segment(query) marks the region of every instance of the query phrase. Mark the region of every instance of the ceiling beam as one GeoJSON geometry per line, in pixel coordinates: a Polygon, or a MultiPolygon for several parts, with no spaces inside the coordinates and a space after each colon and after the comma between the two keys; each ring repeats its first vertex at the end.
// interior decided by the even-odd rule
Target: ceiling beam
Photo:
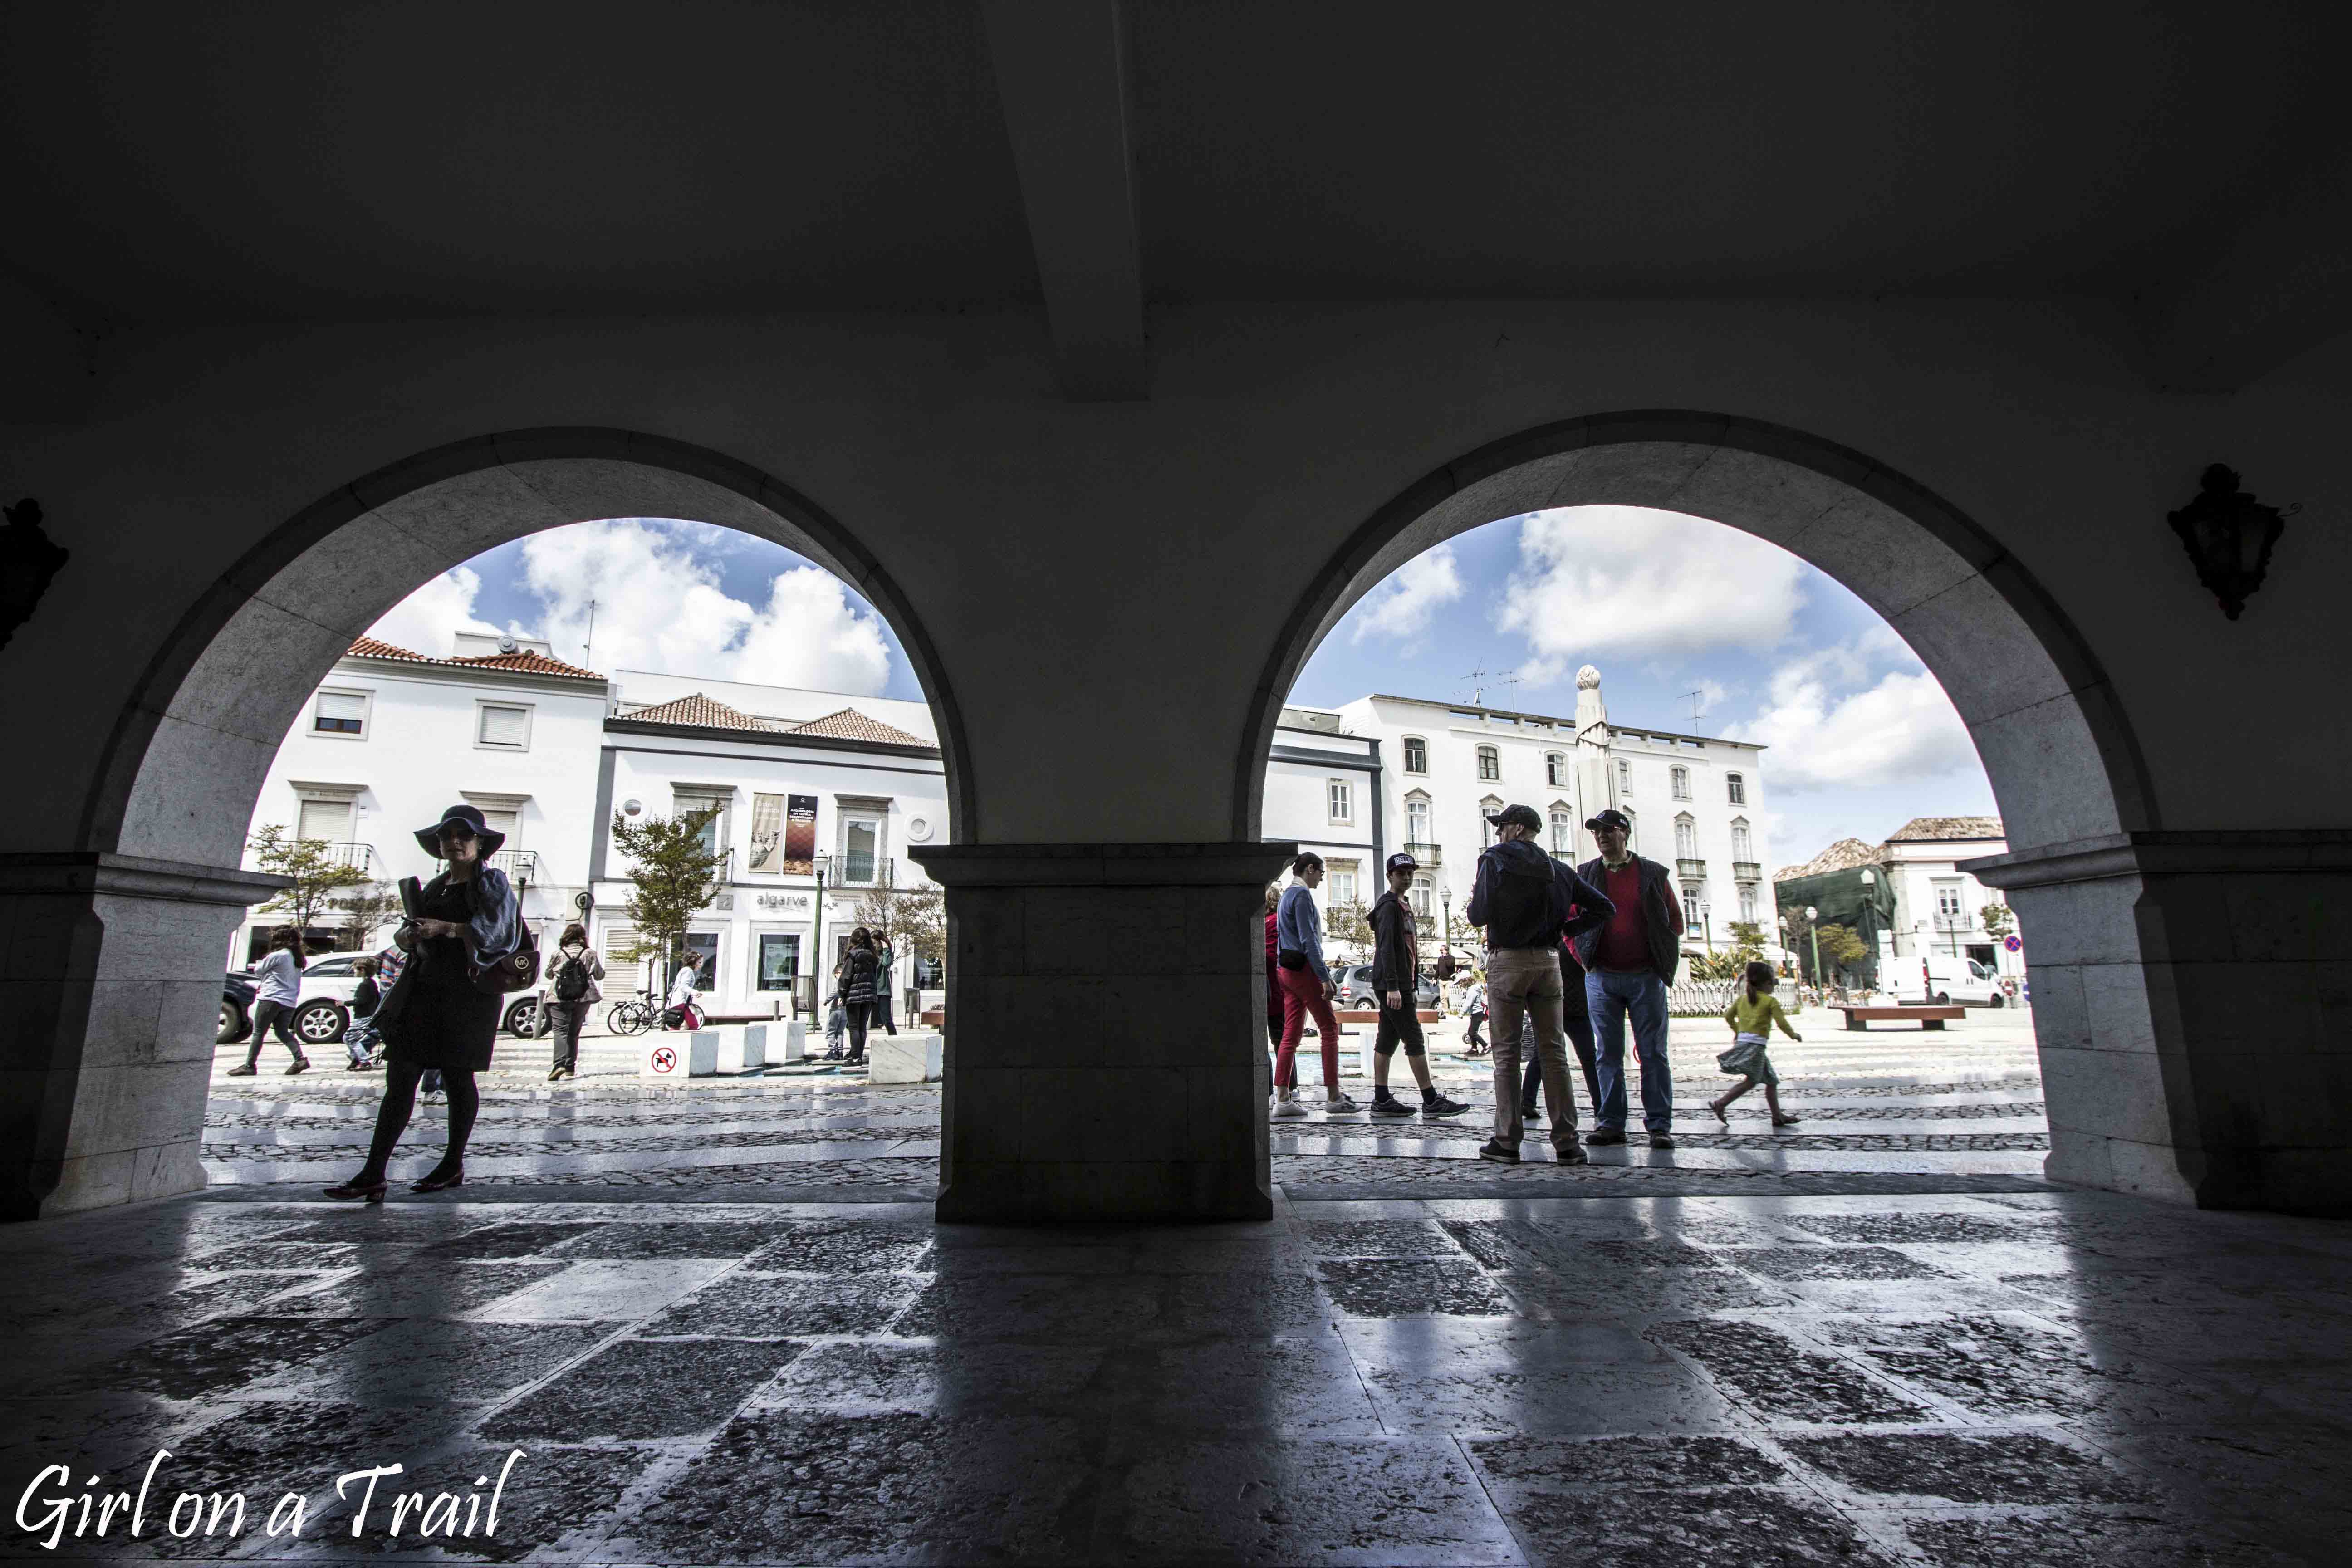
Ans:
{"type": "Polygon", "coordinates": [[[1128,82],[1125,25],[1118,0],[982,0],[996,82],[1017,171],[1063,389],[1076,400],[1133,400],[1148,396],[1149,368],[1145,340],[1133,160],[1133,103],[1128,82]]]}

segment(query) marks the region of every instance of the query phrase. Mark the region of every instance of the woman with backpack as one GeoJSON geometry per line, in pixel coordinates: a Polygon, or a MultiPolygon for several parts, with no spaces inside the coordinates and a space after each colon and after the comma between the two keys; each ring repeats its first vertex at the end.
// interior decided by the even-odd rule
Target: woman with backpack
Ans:
{"type": "Polygon", "coordinates": [[[878,956],[871,931],[861,925],[853,931],[839,972],[840,986],[845,1010],[850,1048],[845,1065],[863,1065],[866,1059],[866,1042],[869,1016],[874,1005],[876,982],[878,971],[878,956]]]}
{"type": "Polygon", "coordinates": [[[547,1009],[553,1037],[553,1064],[547,1081],[552,1082],[575,1076],[580,1034],[586,1016],[602,996],[598,983],[606,973],[600,959],[590,950],[585,929],[579,921],[567,925],[560,939],[547,1009]]]}
{"type": "Polygon", "coordinates": [[[282,925],[271,931],[268,952],[257,970],[257,997],[251,1029],[251,1043],[244,1065],[228,1069],[226,1076],[256,1076],[258,1057],[267,1037],[273,1030],[294,1058],[286,1072],[288,1076],[298,1075],[311,1066],[289,1027],[289,1020],[299,1002],[301,973],[307,967],[301,934],[294,926],[282,925]]]}
{"type": "Polygon", "coordinates": [[[415,1096],[427,1068],[441,1072],[447,1098],[447,1142],[443,1159],[411,1189],[425,1194],[459,1185],[463,1179],[463,1155],[480,1107],[475,1075],[488,1068],[504,999],[494,972],[530,942],[513,886],[504,872],[487,863],[506,837],[488,826],[478,807],[463,803],[447,808],[438,823],[415,832],[418,844],[447,866],[421,889],[409,882],[409,916],[394,939],[410,959],[374,1017],[387,1042],[386,1084],[369,1154],[358,1175],[324,1192],[331,1199],[380,1204],[386,1194],[388,1162],[413,1113],[415,1096]]]}

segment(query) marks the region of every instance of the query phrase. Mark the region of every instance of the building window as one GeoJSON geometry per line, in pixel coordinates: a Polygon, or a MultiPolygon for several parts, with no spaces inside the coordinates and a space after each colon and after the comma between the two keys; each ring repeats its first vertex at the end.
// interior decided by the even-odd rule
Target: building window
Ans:
{"type": "Polygon", "coordinates": [[[1476,748],[1477,775],[1482,781],[1499,781],[1500,774],[1498,748],[1491,745],[1481,745],[1476,748]]]}
{"type": "Polygon", "coordinates": [[[1407,844],[1426,848],[1433,844],[1430,832],[1430,801],[1425,797],[1408,797],[1405,804],[1407,828],[1407,844]]]}
{"type": "Polygon", "coordinates": [[[1427,745],[1423,738],[1409,735],[1403,739],[1403,772],[1412,774],[1424,774],[1428,772],[1427,745]]]}
{"type": "Polygon", "coordinates": [[[359,689],[321,690],[315,697],[312,733],[341,738],[364,739],[372,701],[372,692],[359,689]]]}
{"type": "Polygon", "coordinates": [[[1638,815],[1629,809],[1622,812],[1627,821],[1627,849],[1629,854],[1637,854],[1638,815]]]}
{"type": "Polygon", "coordinates": [[[684,950],[697,955],[697,991],[706,995],[719,990],[719,933],[712,931],[688,931],[683,942],[684,950]]]}
{"type": "Polygon", "coordinates": [[[532,708],[528,705],[478,702],[477,706],[477,745],[483,748],[513,751],[529,750],[532,708]]]}
{"type": "Polygon", "coordinates": [[[1412,908],[1417,919],[1427,920],[1433,913],[1433,880],[1427,874],[1418,874],[1413,879],[1409,896],[1412,908]]]}
{"type": "Polygon", "coordinates": [[[1479,805],[1482,850],[1496,842],[1495,825],[1489,818],[1504,810],[1504,803],[1496,797],[1490,795],[1482,799],[1479,805]]]}
{"type": "Polygon", "coordinates": [[[1349,781],[1338,779],[1327,780],[1327,795],[1329,823],[1344,825],[1352,823],[1352,790],[1349,781]]]}
{"type": "Polygon", "coordinates": [[[1691,800],[1689,770],[1685,766],[1677,765],[1670,769],[1670,791],[1672,798],[1678,800],[1691,800]]]}
{"type": "Polygon", "coordinates": [[[1683,859],[1695,859],[1698,858],[1694,819],[1686,815],[1677,816],[1675,823],[1675,845],[1676,857],[1683,859]]]}
{"type": "Polygon", "coordinates": [[[638,939],[635,928],[630,924],[616,923],[605,925],[602,935],[602,955],[608,971],[617,976],[632,970],[640,960],[624,956],[635,948],[638,939]]]}
{"type": "Polygon", "coordinates": [[[1550,852],[1556,856],[1567,857],[1573,853],[1573,815],[1567,807],[1556,805],[1549,810],[1550,852]]]}
{"type": "Polygon", "coordinates": [[[299,802],[296,836],[298,840],[341,844],[350,843],[352,838],[353,803],[347,799],[305,799],[299,802]]]}
{"type": "Polygon", "coordinates": [[[1327,905],[1333,909],[1343,908],[1357,902],[1360,862],[1334,860],[1328,863],[1328,874],[1327,905]]]}
{"type": "Polygon", "coordinates": [[[838,862],[840,884],[846,886],[873,886],[880,879],[883,868],[886,819],[879,814],[843,813],[841,834],[842,851],[838,862]]]}
{"type": "Polygon", "coordinates": [[[1565,754],[1556,752],[1548,753],[1546,760],[1548,787],[1561,788],[1566,786],[1568,768],[1565,754]]]}
{"type": "Polygon", "coordinates": [[[1745,819],[1735,819],[1731,826],[1732,858],[1736,861],[1751,863],[1754,859],[1749,825],[1745,819]]]}
{"type": "Polygon", "coordinates": [[[758,965],[756,989],[765,992],[789,992],[798,973],[800,937],[793,933],[761,932],[758,939],[758,965]]]}
{"type": "Polygon", "coordinates": [[[1620,758],[1616,764],[1620,797],[1630,797],[1633,792],[1633,781],[1630,760],[1620,758]]]}
{"type": "Polygon", "coordinates": [[[1685,885],[1682,889],[1683,907],[1686,930],[1697,930],[1702,927],[1704,916],[1702,901],[1699,889],[1692,885],[1685,885]]]}
{"type": "Polygon", "coordinates": [[[1739,919],[1744,922],[1754,924],[1758,918],[1758,893],[1754,883],[1740,884],[1738,890],[1739,919]]]}
{"type": "Polygon", "coordinates": [[[726,808],[730,796],[716,794],[674,791],[673,816],[680,818],[701,813],[710,814],[702,826],[698,837],[705,854],[716,855],[728,843],[726,808]]]}
{"type": "Polygon", "coordinates": [[[1727,774],[1726,781],[1728,803],[1737,805],[1744,805],[1747,802],[1744,775],[1737,773],[1727,774]]]}
{"type": "Polygon", "coordinates": [[[1963,913],[1962,903],[1963,887],[1959,882],[1938,881],[1935,886],[1937,915],[1948,918],[1958,917],[1963,913]]]}

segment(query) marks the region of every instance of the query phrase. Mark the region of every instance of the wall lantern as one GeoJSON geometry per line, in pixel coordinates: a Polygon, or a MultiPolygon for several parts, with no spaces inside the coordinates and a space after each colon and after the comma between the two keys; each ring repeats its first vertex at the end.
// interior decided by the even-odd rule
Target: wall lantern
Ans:
{"type": "Polygon", "coordinates": [[[2241,489],[2238,472],[2219,463],[2210,466],[2201,476],[2200,495],[2187,507],[2168,513],[2168,521],[2186,547],[2200,583],[2214,595],[2228,619],[2240,619],[2247,598],[2262,584],[2274,546],[2284,531],[2284,520],[2299,510],[2299,505],[2284,510],[2261,503],[2241,489]]]}

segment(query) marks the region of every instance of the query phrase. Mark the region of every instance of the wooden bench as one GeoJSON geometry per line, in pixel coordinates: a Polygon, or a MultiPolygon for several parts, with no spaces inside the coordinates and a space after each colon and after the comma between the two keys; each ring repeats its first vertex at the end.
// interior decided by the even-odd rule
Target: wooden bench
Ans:
{"type": "Polygon", "coordinates": [[[1832,1004],[1831,1008],[1845,1015],[1845,1030],[1866,1033],[1869,1022],[1917,1020],[1924,1030],[1941,1031],[1947,1020],[1957,1020],[1965,1017],[1965,1009],[1958,1005],[1916,1005],[1873,1006],[1832,1004]]]}

